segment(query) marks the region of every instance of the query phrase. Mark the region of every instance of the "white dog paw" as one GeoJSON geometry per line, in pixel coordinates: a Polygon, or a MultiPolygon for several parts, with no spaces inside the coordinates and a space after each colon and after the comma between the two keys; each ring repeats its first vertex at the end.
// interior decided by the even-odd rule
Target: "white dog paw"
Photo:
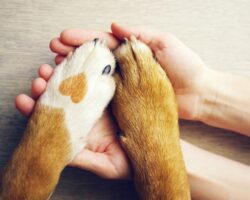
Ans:
{"type": "Polygon", "coordinates": [[[112,53],[110,51],[105,45],[103,40],[96,39],[92,41],[84,44],[78,48],[71,54],[60,64],[56,68],[48,83],[46,90],[39,100],[39,103],[46,105],[52,108],[60,108],[64,110],[65,123],[68,130],[73,148],[73,155],[79,152],[84,145],[81,141],[84,141],[87,135],[97,120],[102,114],[104,109],[110,101],[114,94],[115,88],[115,83],[112,76],[115,66],[115,60],[112,53]]]}

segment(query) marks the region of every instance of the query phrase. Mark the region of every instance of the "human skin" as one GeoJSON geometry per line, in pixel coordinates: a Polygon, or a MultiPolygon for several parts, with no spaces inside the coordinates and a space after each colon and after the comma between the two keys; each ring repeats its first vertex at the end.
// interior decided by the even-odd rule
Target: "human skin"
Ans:
{"type": "MultiPolygon", "coordinates": [[[[51,50],[56,53],[55,62],[60,63],[65,56],[76,47],[86,41],[96,38],[102,38],[107,40],[108,46],[112,49],[116,48],[120,39],[134,35],[139,39],[147,44],[151,48],[159,62],[167,74],[174,88],[178,103],[179,115],[182,119],[202,121],[207,124],[235,131],[250,136],[250,119],[246,116],[249,116],[250,108],[249,100],[250,90],[247,86],[250,82],[246,78],[214,71],[208,68],[200,58],[174,36],[168,33],[160,33],[156,31],[138,27],[134,27],[126,28],[117,24],[112,24],[112,30],[113,34],[99,31],[89,31],[78,29],[72,29],[63,31],[59,37],[52,40],[50,44],[51,50]]],[[[115,135],[116,128],[110,115],[106,114],[102,119],[95,127],[90,134],[94,139],[88,141],[89,145],[89,149],[84,149],[75,159],[72,163],[72,165],[91,171],[105,178],[128,178],[130,175],[130,170],[129,163],[115,135]]],[[[35,101],[44,90],[46,86],[46,82],[49,78],[53,70],[49,65],[43,65],[39,70],[40,77],[32,82],[32,98],[25,95],[19,95],[16,100],[16,105],[20,112],[27,116],[32,112],[35,101]]],[[[190,146],[184,149],[184,158],[187,157],[193,148],[190,146]]],[[[188,163],[186,168],[189,170],[188,163]]]]}
{"type": "Polygon", "coordinates": [[[181,141],[181,145],[184,159],[186,167],[188,172],[190,185],[191,189],[192,199],[213,200],[229,200],[237,199],[241,200],[250,199],[249,187],[250,183],[250,167],[241,163],[231,160],[219,155],[214,154],[191,144],[182,140],[181,141]]]}

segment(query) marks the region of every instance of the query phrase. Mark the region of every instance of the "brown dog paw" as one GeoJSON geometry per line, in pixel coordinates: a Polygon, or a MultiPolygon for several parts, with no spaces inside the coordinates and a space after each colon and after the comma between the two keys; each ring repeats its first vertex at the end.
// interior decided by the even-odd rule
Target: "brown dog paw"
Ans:
{"type": "Polygon", "coordinates": [[[121,141],[131,161],[133,167],[135,184],[140,197],[144,199],[156,200],[161,199],[177,199],[190,200],[190,195],[188,181],[179,142],[179,132],[177,108],[174,91],[170,82],[161,67],[154,58],[150,49],[143,43],[139,41],[133,36],[131,39],[126,41],[114,52],[119,65],[115,77],[117,85],[116,91],[112,103],[113,112],[117,120],[119,126],[124,135],[121,137],[121,141]]]}
{"type": "Polygon", "coordinates": [[[139,129],[138,122],[145,123],[145,124],[139,126],[147,127],[149,123],[154,123],[158,120],[167,122],[167,118],[177,122],[178,117],[177,112],[177,107],[174,92],[172,86],[165,73],[161,67],[154,58],[152,53],[149,47],[132,36],[130,40],[126,40],[114,53],[118,63],[117,71],[115,76],[117,87],[114,99],[113,100],[113,111],[118,120],[120,128],[124,131],[129,131],[126,129],[139,129]]]}

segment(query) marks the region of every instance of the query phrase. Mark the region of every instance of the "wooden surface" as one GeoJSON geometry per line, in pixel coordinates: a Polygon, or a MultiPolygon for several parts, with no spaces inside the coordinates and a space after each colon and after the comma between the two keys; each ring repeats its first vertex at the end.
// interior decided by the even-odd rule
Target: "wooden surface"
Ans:
{"type": "MultiPolygon", "coordinates": [[[[17,112],[14,106],[14,97],[20,93],[30,93],[31,80],[36,77],[38,66],[44,63],[53,64],[53,54],[49,52],[48,45],[51,38],[56,36],[64,29],[72,27],[91,29],[109,30],[110,23],[114,21],[121,22],[125,24],[144,25],[165,31],[171,32],[175,34],[202,57],[209,66],[222,71],[250,75],[250,0],[233,0],[229,1],[223,0],[210,0],[176,1],[172,0],[164,1],[136,0],[132,1],[118,0],[99,0],[86,1],[76,0],[72,1],[62,0],[57,2],[46,0],[41,1],[1,0],[0,11],[0,169],[4,166],[20,138],[25,127],[26,119],[17,112]]],[[[101,179],[90,173],[76,169],[68,168],[64,172],[59,185],[52,199],[78,200],[83,199],[110,199],[136,199],[133,186],[130,182],[122,181],[109,181],[101,179]]],[[[206,126],[200,123],[181,121],[181,130],[182,138],[211,151],[250,165],[250,139],[227,131],[206,126]]]]}

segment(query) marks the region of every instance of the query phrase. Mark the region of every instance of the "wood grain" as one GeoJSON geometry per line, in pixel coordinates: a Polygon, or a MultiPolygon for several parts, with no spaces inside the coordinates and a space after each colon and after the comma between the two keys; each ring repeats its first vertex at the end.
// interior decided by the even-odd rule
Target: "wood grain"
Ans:
{"type": "MultiPolygon", "coordinates": [[[[187,0],[175,1],[171,0],[159,1],[140,0],[130,1],[121,0],[117,1],[113,0],[100,1],[96,0],[88,1],[75,0],[70,2],[65,0],[58,1],[40,0],[1,0],[0,13],[0,169],[4,166],[14,148],[17,144],[27,121],[16,110],[14,104],[15,96],[20,93],[30,93],[30,83],[37,75],[37,68],[43,63],[53,64],[53,55],[48,49],[48,44],[51,38],[58,36],[63,29],[74,27],[88,29],[108,30],[112,21],[135,25],[144,25],[164,31],[169,31],[176,35],[201,56],[210,67],[221,71],[237,73],[250,76],[250,13],[250,2],[246,0],[219,1],[215,0],[195,0],[191,2],[187,0]]],[[[73,200],[88,199],[92,200],[105,199],[137,199],[131,182],[103,180],[90,173],[77,169],[67,168],[64,172],[59,185],[52,199],[73,200]]],[[[211,127],[195,122],[181,121],[181,128],[182,138],[204,148],[238,161],[250,165],[250,139],[224,130],[211,127]]]]}

